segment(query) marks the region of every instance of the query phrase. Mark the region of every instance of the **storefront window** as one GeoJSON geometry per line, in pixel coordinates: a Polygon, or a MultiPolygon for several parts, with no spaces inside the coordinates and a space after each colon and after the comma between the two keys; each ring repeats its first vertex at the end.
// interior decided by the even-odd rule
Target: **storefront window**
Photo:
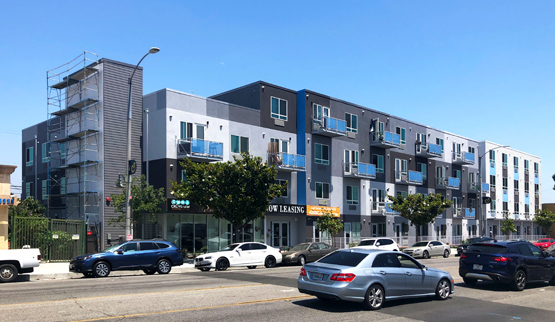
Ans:
{"type": "Polygon", "coordinates": [[[195,223],[194,235],[195,245],[195,253],[203,252],[207,250],[207,235],[208,231],[207,226],[207,215],[203,214],[194,215],[195,223]]]}
{"type": "Polygon", "coordinates": [[[212,252],[220,250],[220,241],[219,224],[219,220],[213,216],[211,215],[207,215],[207,242],[208,252],[212,252]]]}

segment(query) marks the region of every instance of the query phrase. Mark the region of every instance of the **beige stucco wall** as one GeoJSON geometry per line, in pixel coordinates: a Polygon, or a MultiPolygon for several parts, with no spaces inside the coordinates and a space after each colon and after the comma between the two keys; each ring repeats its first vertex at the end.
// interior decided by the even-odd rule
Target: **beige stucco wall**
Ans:
{"type": "Polygon", "coordinates": [[[10,177],[17,166],[0,165],[0,250],[8,249],[8,204],[5,204],[1,201],[10,197],[10,177]]]}

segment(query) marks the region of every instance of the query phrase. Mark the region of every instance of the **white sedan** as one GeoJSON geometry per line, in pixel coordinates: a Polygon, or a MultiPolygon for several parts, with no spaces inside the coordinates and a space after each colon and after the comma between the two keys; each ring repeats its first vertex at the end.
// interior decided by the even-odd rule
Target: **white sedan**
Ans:
{"type": "Polygon", "coordinates": [[[450,246],[443,243],[439,241],[422,241],[414,244],[410,247],[403,250],[403,252],[414,257],[420,257],[424,259],[430,258],[432,256],[443,256],[444,258],[448,258],[450,254],[450,246]]]}
{"type": "Polygon", "coordinates": [[[228,245],[227,247],[217,252],[207,253],[196,257],[194,262],[196,268],[202,271],[208,271],[213,268],[216,270],[225,270],[229,267],[245,266],[251,269],[253,269],[260,265],[264,265],[266,268],[270,268],[282,262],[282,257],[280,250],[262,243],[252,242],[247,242],[245,243],[237,243],[228,245]]]}

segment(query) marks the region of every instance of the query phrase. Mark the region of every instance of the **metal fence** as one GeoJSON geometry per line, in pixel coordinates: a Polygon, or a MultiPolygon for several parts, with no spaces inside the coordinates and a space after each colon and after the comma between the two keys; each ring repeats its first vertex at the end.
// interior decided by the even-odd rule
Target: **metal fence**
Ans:
{"type": "MultiPolygon", "coordinates": [[[[306,242],[324,242],[339,248],[348,248],[357,245],[362,239],[383,237],[395,240],[400,247],[407,247],[419,241],[438,240],[451,245],[457,245],[463,243],[466,239],[479,236],[436,236],[412,236],[390,237],[385,236],[371,237],[336,237],[330,238],[326,237],[320,238],[307,238],[306,242]]],[[[545,238],[547,235],[511,235],[507,239],[505,235],[495,235],[495,239],[499,241],[510,240],[525,240],[530,242],[534,242],[541,238],[545,238]]]]}
{"type": "Polygon", "coordinates": [[[12,249],[22,248],[23,246],[28,245],[32,248],[39,248],[41,253],[41,259],[51,261],[68,261],[73,257],[85,253],[86,235],[86,226],[84,221],[41,218],[23,217],[14,217],[12,223],[12,230],[10,242],[12,249]]]}

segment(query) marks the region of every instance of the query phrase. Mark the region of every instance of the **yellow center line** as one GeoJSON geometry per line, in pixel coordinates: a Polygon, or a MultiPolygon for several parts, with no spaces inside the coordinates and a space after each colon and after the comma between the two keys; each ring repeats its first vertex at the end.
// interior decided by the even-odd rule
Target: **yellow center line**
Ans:
{"type": "Polygon", "coordinates": [[[173,293],[190,292],[212,290],[225,289],[246,287],[257,286],[263,286],[269,284],[248,284],[246,285],[225,286],[206,288],[193,289],[185,290],[165,291],[153,292],[139,293],[127,294],[111,295],[91,297],[77,298],[73,298],[58,300],[43,301],[33,302],[15,303],[9,304],[0,304],[0,307],[5,306],[23,305],[38,304],[60,302],[68,301],[85,300],[96,299],[116,297],[135,296],[145,295],[160,294],[173,293]]]}
{"type": "Polygon", "coordinates": [[[141,313],[125,315],[92,319],[78,320],[71,322],[80,322],[99,321],[113,319],[125,318],[129,318],[143,316],[164,314],[173,313],[202,310],[218,308],[230,307],[237,306],[260,303],[274,302],[279,301],[288,301],[296,299],[300,299],[314,297],[310,295],[303,295],[301,296],[287,297],[262,300],[249,301],[230,304],[221,305],[205,307],[193,308],[174,310],[145,313],[141,313]]]}

